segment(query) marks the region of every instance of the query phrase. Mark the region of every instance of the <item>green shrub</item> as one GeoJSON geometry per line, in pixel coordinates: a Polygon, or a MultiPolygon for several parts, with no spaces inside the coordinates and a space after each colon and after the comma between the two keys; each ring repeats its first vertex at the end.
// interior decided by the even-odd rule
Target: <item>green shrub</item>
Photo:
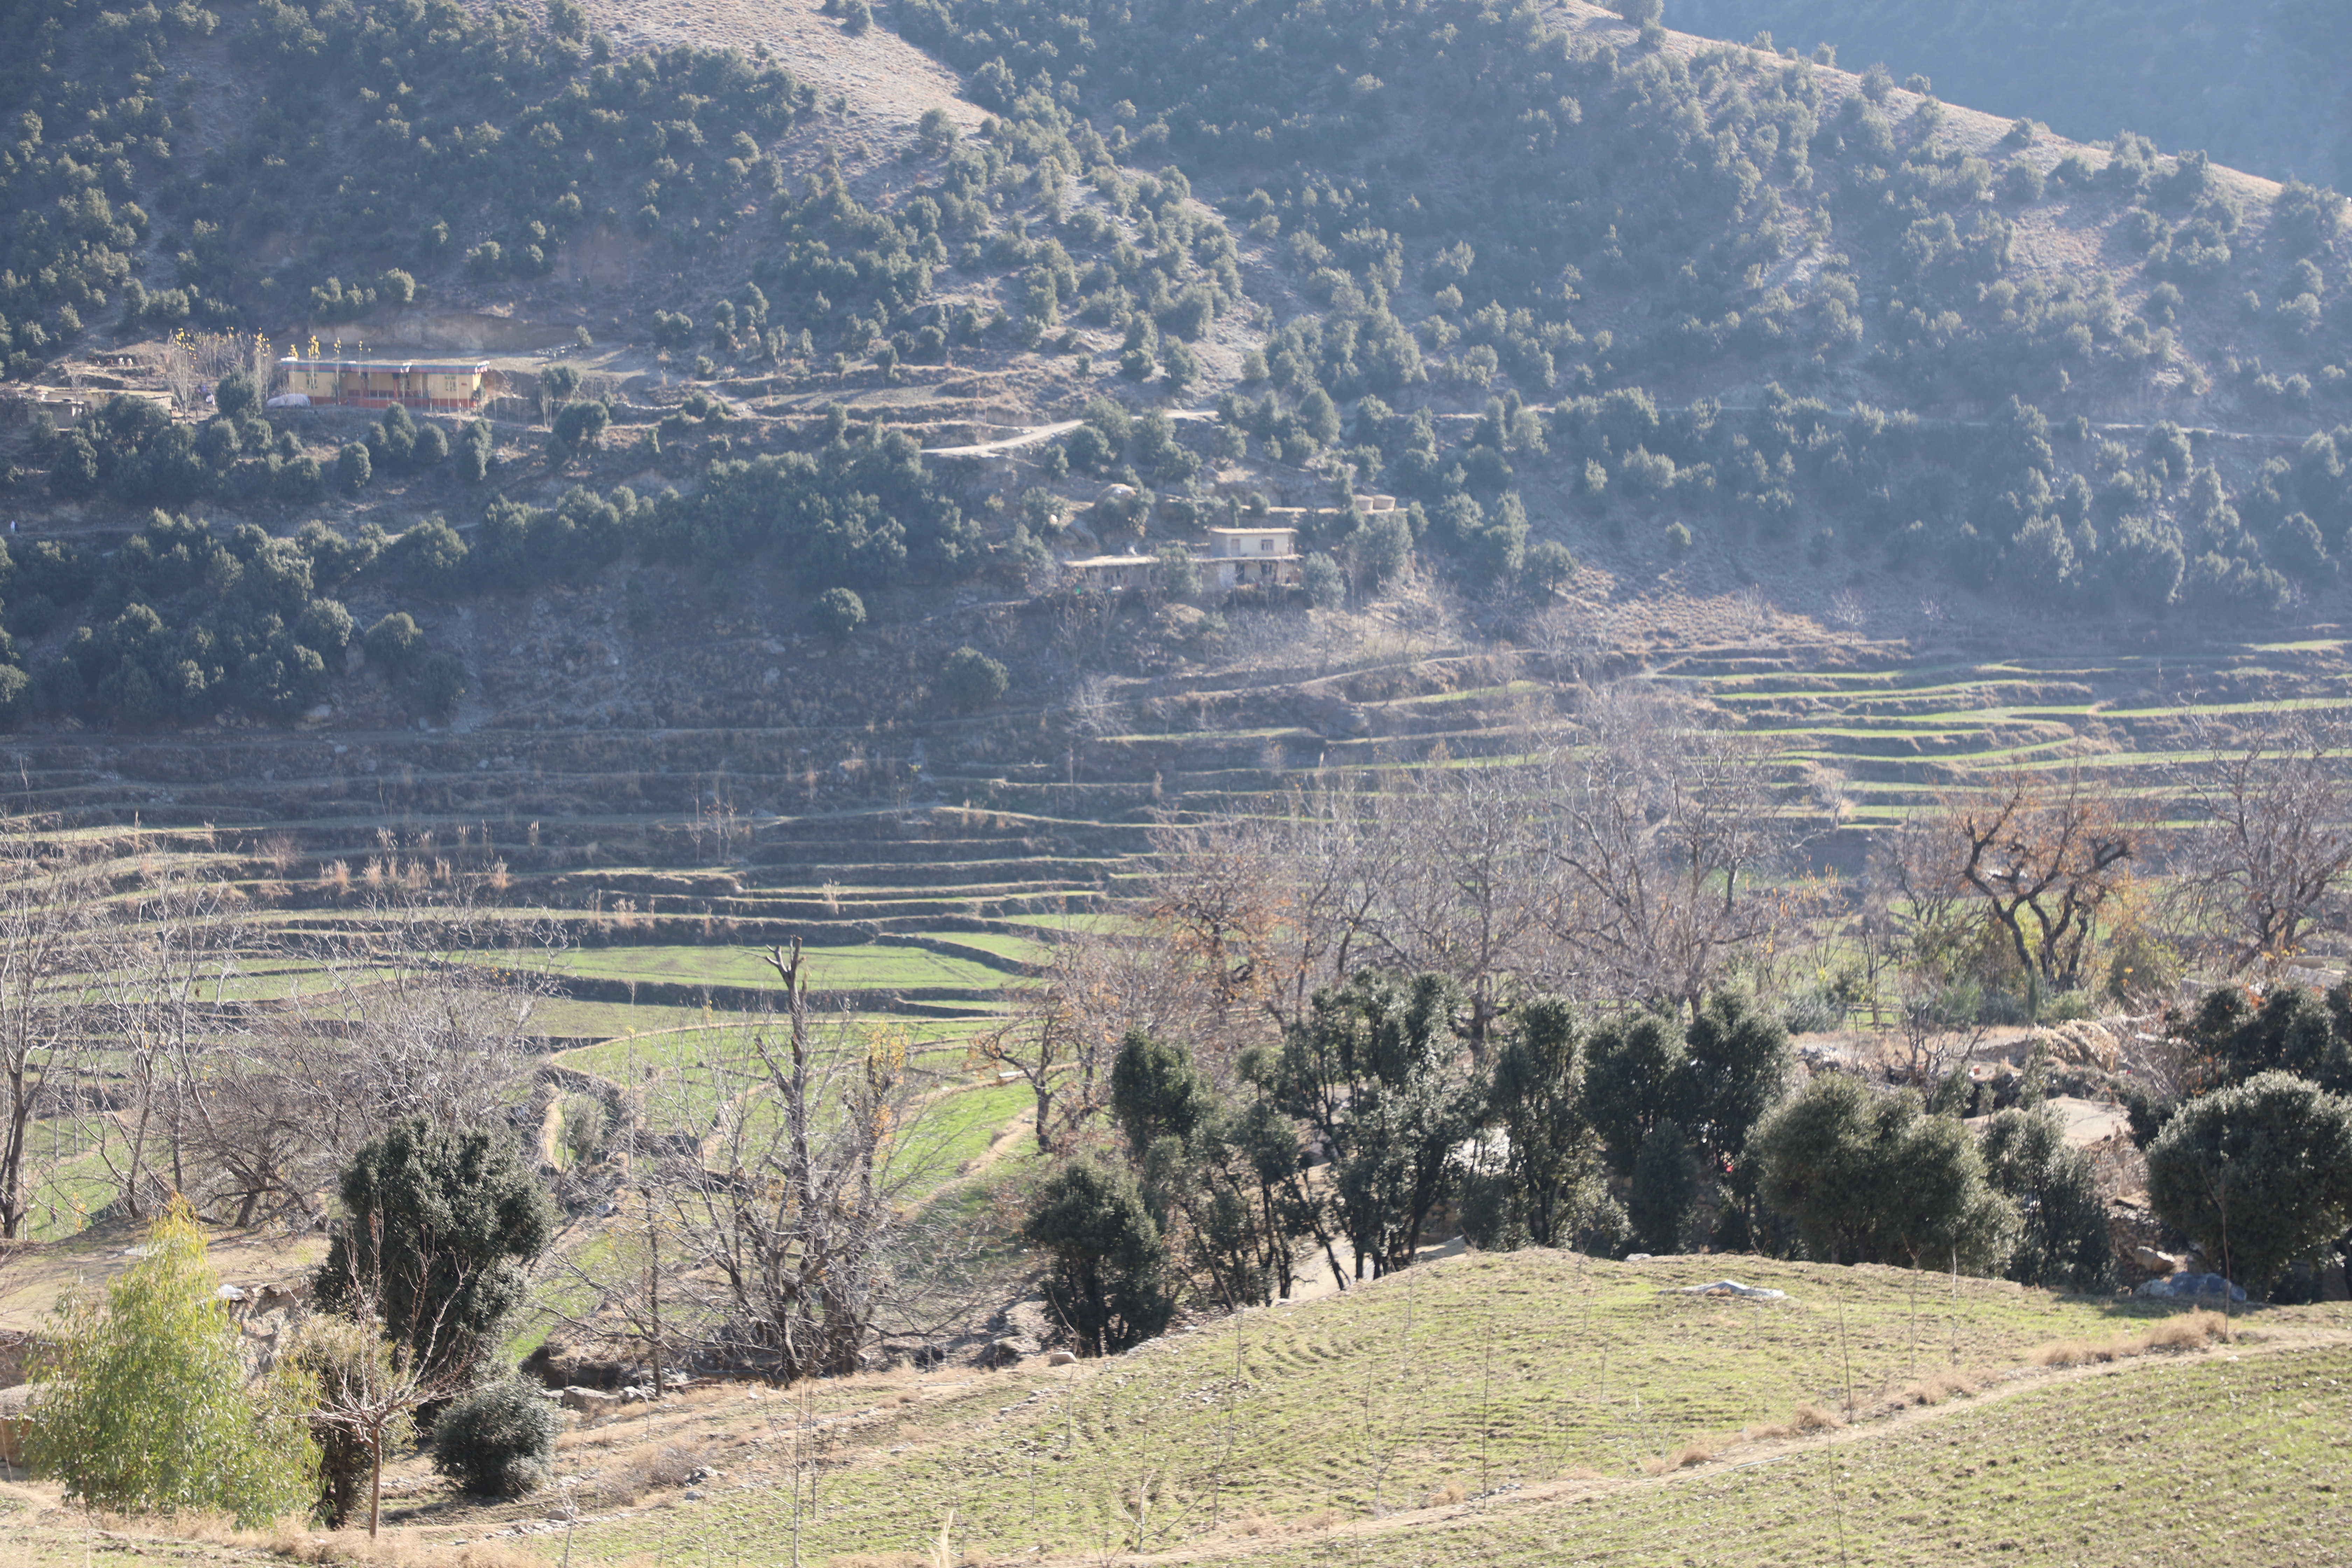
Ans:
{"type": "Polygon", "coordinates": [[[357,443],[345,443],[339,451],[335,466],[334,479],[337,488],[347,495],[356,497],[371,481],[373,475],[373,464],[367,446],[357,443]]]}
{"type": "Polygon", "coordinates": [[[2322,1251],[2352,1227],[2352,1102],[2288,1071],[2268,1071],[2191,1101],[2170,1119],[2147,1149],[2149,1200],[2158,1215],[2195,1240],[2210,1261],[2234,1275],[2252,1294],[2264,1294],[2288,1266],[2322,1251]]]}
{"type": "Polygon", "coordinates": [[[204,1237],[184,1200],[177,1200],[149,1227],[145,1255],[107,1286],[104,1311],[89,1300],[65,1301],[31,1368],[38,1396],[39,1417],[30,1427],[27,1456],[35,1471],[64,1480],[67,1498],[87,1508],[122,1512],[226,1511],[250,1529],[311,1501],[319,1457],[302,1420],[299,1392],[290,1379],[274,1379],[249,1390],[238,1352],[238,1332],[221,1300],[204,1237]]]}
{"type": "Polygon", "coordinates": [[[367,661],[388,675],[404,675],[425,651],[425,634],[406,610],[395,610],[367,629],[367,661]]]}
{"type": "Polygon", "coordinates": [[[1302,586],[1310,605],[1318,609],[1335,610],[1346,604],[1347,587],[1345,577],[1339,565],[1328,554],[1318,552],[1307,555],[1302,566],[1302,586]]]}
{"type": "Polygon", "coordinates": [[[1003,664],[967,646],[952,651],[944,661],[939,679],[939,693],[956,711],[973,713],[1000,700],[1009,688],[1010,675],[1003,664]]]}
{"type": "Polygon", "coordinates": [[[1116,1354],[1162,1331],[1176,1305],[1167,1247],[1129,1171],[1080,1158],[1043,1184],[1022,1234],[1054,1258],[1045,1292],[1053,1315],[1068,1328],[1087,1355],[1116,1354]]]}
{"type": "Polygon", "coordinates": [[[517,1378],[508,1377],[478,1388],[442,1412],[433,1432],[433,1468],[468,1494],[485,1497],[521,1497],[545,1485],[550,1477],[556,1439],[563,1426],[561,1411],[539,1391],[517,1378]]]}
{"type": "Polygon", "coordinates": [[[848,587],[834,587],[820,595],[814,608],[813,617],[820,632],[836,642],[845,641],[866,623],[866,610],[861,597],[848,587]]]}
{"type": "Polygon", "coordinates": [[[452,714],[467,689],[467,679],[463,664],[455,655],[445,652],[434,656],[427,661],[420,676],[418,690],[425,712],[438,718],[446,718],[452,714]]]}

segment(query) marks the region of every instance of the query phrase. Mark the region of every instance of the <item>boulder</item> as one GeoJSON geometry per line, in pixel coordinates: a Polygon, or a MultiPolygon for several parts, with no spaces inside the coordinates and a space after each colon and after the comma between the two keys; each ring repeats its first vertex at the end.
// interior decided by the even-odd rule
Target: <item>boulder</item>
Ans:
{"type": "Polygon", "coordinates": [[[2168,1277],[2182,1273],[2188,1268],[2186,1257],[2168,1254],[2150,1246],[2139,1245],[2134,1247],[2132,1255],[2135,1261],[2142,1268],[2156,1275],[2168,1277]]]}
{"type": "Polygon", "coordinates": [[[619,1394],[577,1386],[570,1386],[563,1389],[559,1396],[559,1404],[591,1418],[609,1414],[620,1408],[624,1401],[619,1394]]]}
{"type": "Polygon", "coordinates": [[[985,1368],[1002,1368],[1015,1365],[1029,1352],[1029,1348],[1016,1338],[1005,1337],[992,1341],[980,1354],[980,1364],[985,1368]]]}
{"type": "Polygon", "coordinates": [[[1756,1300],[1787,1300],[1786,1292],[1776,1289],[1750,1287],[1734,1279],[1725,1279],[1659,1292],[1730,1296],[1756,1300]]]}
{"type": "Polygon", "coordinates": [[[2225,1296],[2231,1301],[2243,1301],[2248,1299],[2243,1289],[2230,1282],[2221,1275],[2211,1273],[2179,1272],[2166,1278],[2150,1279],[2138,1286],[2136,1293],[2140,1297],[2156,1299],[2221,1300],[2225,1296]]]}
{"type": "Polygon", "coordinates": [[[1075,1364],[1079,1359],[1075,1352],[1066,1349],[1056,1349],[1048,1352],[1046,1362],[1048,1366],[1062,1366],[1075,1364]]]}
{"type": "Polygon", "coordinates": [[[905,1363],[925,1372],[933,1369],[944,1361],[947,1352],[942,1347],[928,1341],[907,1339],[884,1339],[877,1347],[887,1365],[905,1363]]]}

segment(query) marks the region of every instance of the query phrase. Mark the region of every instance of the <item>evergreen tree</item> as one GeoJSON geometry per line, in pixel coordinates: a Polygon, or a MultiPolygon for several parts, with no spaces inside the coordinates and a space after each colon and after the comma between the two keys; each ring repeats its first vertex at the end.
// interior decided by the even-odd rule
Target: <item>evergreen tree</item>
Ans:
{"type": "Polygon", "coordinates": [[[315,1297],[328,1310],[374,1312],[403,1351],[436,1369],[478,1364],[527,1293],[522,1267],[543,1251],[554,1233],[552,1206],[501,1130],[452,1130],[418,1116],[399,1122],[362,1147],[341,1180],[340,1194],[346,1219],[316,1278],[315,1297]]]}
{"type": "Polygon", "coordinates": [[[1023,1230],[1026,1240],[1050,1253],[1054,1262],[1044,1289],[1051,1310],[1089,1356],[1118,1353],[1162,1331],[1173,1312],[1175,1300],[1167,1247],[1131,1173],[1080,1158],[1044,1183],[1023,1230]]]}

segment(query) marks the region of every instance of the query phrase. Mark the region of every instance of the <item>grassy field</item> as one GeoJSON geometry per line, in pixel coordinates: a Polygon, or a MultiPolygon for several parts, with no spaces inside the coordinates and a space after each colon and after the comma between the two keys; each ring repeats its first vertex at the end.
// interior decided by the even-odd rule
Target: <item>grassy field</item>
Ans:
{"type": "MultiPolygon", "coordinates": [[[[916,1549],[953,1510],[961,1545],[986,1554],[1197,1551],[1244,1528],[1276,1533],[1381,1520],[1438,1497],[1497,1499],[1573,1477],[1633,1485],[1693,1440],[1723,1446],[1745,1428],[1789,1421],[1801,1406],[1861,1416],[1908,1405],[1954,1373],[1982,1385],[2047,1342],[2125,1332],[2168,1314],[2147,1302],[2070,1300],[1991,1284],[1903,1272],[1696,1258],[1631,1266],[1532,1252],[1436,1264],[1333,1299],[1250,1313],[1103,1363],[929,1386],[864,1418],[800,1536],[810,1554],[916,1549]],[[1679,1293],[1727,1272],[1789,1292],[1786,1301],[1758,1302],[1679,1293]]],[[[697,1521],[756,1560],[783,1559],[789,1521],[772,1490],[758,1485],[706,1498],[697,1521]]],[[[650,1514],[598,1523],[578,1539],[597,1562],[653,1553],[672,1521],[650,1514]]],[[[2338,1308],[2259,1313],[2263,1331],[2279,1335],[2323,1331],[2347,1315],[2338,1308]]],[[[1400,1542],[1399,1561],[1444,1561],[1445,1550],[1400,1542]]],[[[1298,1561],[1349,1561],[1355,1548],[1334,1541],[1298,1561]]]]}
{"type": "MultiPolygon", "coordinates": [[[[581,948],[560,953],[543,966],[551,974],[611,980],[775,989],[781,997],[781,983],[762,951],[747,947],[669,945],[581,948]]],[[[993,991],[1018,981],[1000,971],[921,948],[868,943],[855,945],[806,947],[803,954],[811,992],[907,988],[967,988],[993,991]]],[[[499,954],[489,961],[512,963],[511,955],[499,954]]]]}

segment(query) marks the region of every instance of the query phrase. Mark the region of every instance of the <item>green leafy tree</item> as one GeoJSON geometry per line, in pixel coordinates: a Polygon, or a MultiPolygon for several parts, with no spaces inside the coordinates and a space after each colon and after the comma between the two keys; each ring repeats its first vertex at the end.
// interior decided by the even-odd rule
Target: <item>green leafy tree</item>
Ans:
{"type": "Polygon", "coordinates": [[[1411,1264],[1424,1221],[1451,1184],[1454,1150],[1474,1132],[1484,1093],[1458,1066],[1462,1049],[1453,1021],[1467,999],[1453,980],[1432,973],[1414,976],[1366,969],[1338,987],[1323,987],[1311,999],[1307,1017],[1286,1029],[1277,1081],[1279,1100],[1332,1152],[1328,1184],[1339,1223],[1353,1250],[1355,1277],[1383,1275],[1411,1264]]]}
{"type": "Polygon", "coordinates": [[[866,611],[862,598],[849,588],[837,586],[827,590],[818,597],[812,615],[820,632],[837,644],[845,642],[866,623],[866,611]]]}
{"type": "Polygon", "coordinates": [[[600,399],[568,402],[556,411],[551,425],[551,457],[558,467],[580,451],[596,451],[605,430],[609,427],[611,414],[609,406],[600,399]]]}
{"type": "Polygon", "coordinates": [[[236,420],[258,412],[263,401],[252,376],[245,371],[230,371],[222,377],[215,391],[215,405],[219,415],[227,419],[236,420]]]}
{"type": "Polygon", "coordinates": [[[88,1508],[126,1512],[226,1511],[251,1529],[312,1501],[319,1457],[303,1423],[306,1392],[298,1378],[283,1374],[248,1387],[238,1352],[238,1331],[228,1316],[200,1228],[184,1200],[176,1200],[149,1227],[144,1256],[109,1285],[103,1308],[86,1299],[64,1303],[33,1370],[40,1414],[28,1434],[28,1457],[35,1470],[62,1479],[68,1499],[88,1508]]]}
{"type": "Polygon", "coordinates": [[[373,1305],[396,1344],[431,1371],[476,1366],[527,1293],[523,1267],[543,1251],[554,1233],[554,1210],[506,1135],[491,1129],[454,1130],[418,1116],[399,1121],[361,1148],[338,1188],[347,1219],[315,1279],[315,1296],[324,1308],[344,1311],[373,1305]]]}
{"type": "Polygon", "coordinates": [[[1990,1181],[2017,1207],[2021,1229],[2007,1275],[2021,1283],[2084,1292],[2104,1289],[2113,1275],[2113,1253],[2105,1210],[2087,1153],[2065,1142],[2063,1122],[2053,1110],[2043,1107],[2029,1110],[2013,1108],[1996,1114],[1983,1137],[1983,1152],[1990,1181]]]}
{"type": "Polygon", "coordinates": [[[1922,1267],[1953,1266],[1978,1275],[1999,1269],[2011,1257],[2017,1215],[2008,1202],[1990,1186],[1976,1140],[1957,1118],[1927,1115],[1915,1092],[1878,1093],[1853,1075],[1826,1071],[1764,1120],[1752,1135],[1762,1199],[1795,1226],[1810,1257],[1833,1263],[1884,1262],[1922,1267]]]}
{"type": "Polygon", "coordinates": [[[1336,610],[1345,605],[1347,594],[1346,577],[1339,565],[1328,554],[1318,552],[1308,555],[1303,563],[1301,583],[1310,605],[1318,609],[1336,610]]]}
{"type": "Polygon", "coordinates": [[[1088,1355],[1116,1354],[1161,1332],[1173,1313],[1175,1298],[1167,1246],[1131,1172],[1083,1158],[1063,1168],[1042,1185],[1023,1233],[1026,1240],[1050,1253],[1054,1264],[1044,1287],[1049,1308],[1088,1355]]]}
{"type": "Polygon", "coordinates": [[[347,443],[339,449],[334,470],[334,483],[346,495],[356,497],[372,481],[373,467],[367,446],[358,443],[347,443]]]}
{"type": "Polygon", "coordinates": [[[1696,1208],[1696,1190],[1694,1170],[1694,1152],[1678,1122],[1670,1119],[1659,1121],[1644,1137],[1635,1161],[1626,1207],[1641,1247],[1654,1253],[1679,1253],[1696,1208]]]}
{"type": "Polygon", "coordinates": [[[1611,1021],[1596,1031],[1589,1044],[1585,1092],[1588,1115],[1615,1171],[1630,1177],[1640,1148],[1658,1122],[1688,1117],[1689,1079],[1684,1069],[1685,1046],[1671,1020],[1652,1012],[1611,1021]]]}
{"type": "Polygon", "coordinates": [[[407,612],[393,612],[381,618],[366,632],[363,644],[368,662],[386,673],[397,675],[407,671],[423,653],[425,637],[407,612]]]}
{"type": "Polygon", "coordinates": [[[1185,1046],[1135,1030],[1125,1037],[1111,1071],[1110,1109],[1127,1141],[1148,1205],[1189,1273],[1205,1274],[1228,1308],[1263,1305],[1291,1292],[1293,1237],[1317,1225],[1321,1211],[1300,1179],[1296,1124],[1264,1095],[1255,1068],[1245,1065],[1243,1076],[1254,1093],[1238,1104],[1222,1097],[1185,1046]]]}
{"type": "Polygon", "coordinates": [[[1005,667],[999,661],[968,646],[952,651],[942,665],[938,685],[940,696],[956,710],[966,713],[977,712],[1001,700],[1010,686],[1010,676],[1005,667]]]}
{"type": "Polygon", "coordinates": [[[2319,1254],[2352,1229],[2352,1102],[2288,1071],[2267,1071],[2191,1101],[2174,1115],[2147,1150],[2149,1200],[2157,1215],[2189,1236],[2252,1293],[2266,1294],[2287,1267],[2319,1254]]]}
{"type": "Polygon", "coordinates": [[[1541,1247],[1564,1246],[1578,1220],[1579,1195],[1589,1187],[1598,1152],[1584,1100],[1583,1031],[1572,1005],[1559,997],[1539,997],[1522,1005],[1496,1056],[1486,1103],[1486,1119],[1503,1130],[1509,1142],[1505,1172],[1528,1239],[1541,1247]]]}
{"type": "Polygon", "coordinates": [[[464,665],[455,654],[444,652],[435,655],[425,662],[418,680],[418,694],[425,711],[433,716],[445,719],[453,713],[468,688],[464,665]]]}

